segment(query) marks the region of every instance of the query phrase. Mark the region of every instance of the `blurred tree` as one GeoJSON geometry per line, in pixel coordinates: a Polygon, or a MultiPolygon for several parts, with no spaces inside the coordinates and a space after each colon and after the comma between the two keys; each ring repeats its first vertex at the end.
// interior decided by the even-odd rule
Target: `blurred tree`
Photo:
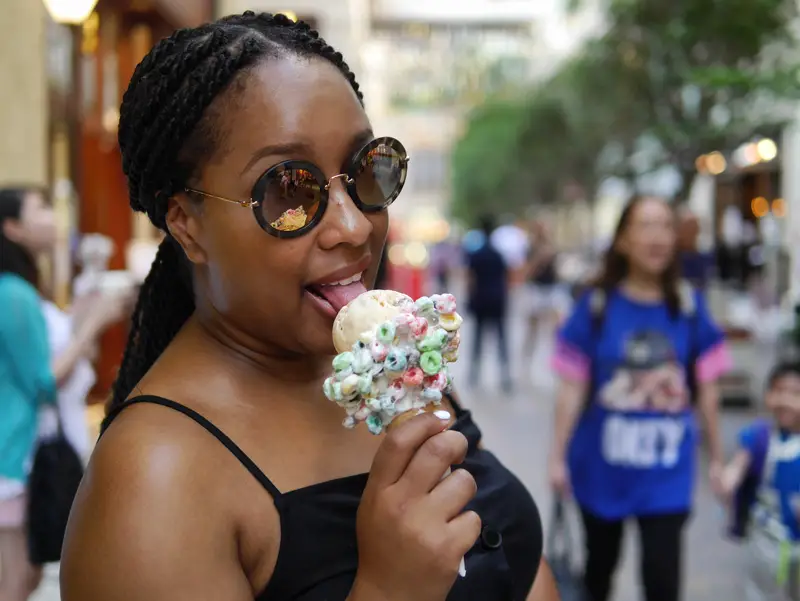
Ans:
{"type": "Polygon", "coordinates": [[[695,161],[699,155],[715,150],[728,150],[759,132],[775,132],[787,119],[800,89],[794,27],[799,10],[794,0],[608,0],[608,30],[588,51],[599,48],[618,69],[611,80],[623,86],[624,94],[616,94],[625,118],[626,110],[636,110],[636,126],[644,125],[641,133],[656,140],[659,151],[652,159],[652,166],[674,165],[682,175],[681,199],[685,198],[695,172],[695,161]]]}
{"type": "Polygon", "coordinates": [[[498,214],[504,212],[516,212],[526,197],[524,189],[525,174],[521,170],[520,154],[521,128],[525,115],[523,103],[517,100],[503,100],[493,99],[472,111],[468,119],[464,134],[455,147],[452,160],[452,211],[454,216],[471,224],[478,215],[487,212],[498,214]]]}

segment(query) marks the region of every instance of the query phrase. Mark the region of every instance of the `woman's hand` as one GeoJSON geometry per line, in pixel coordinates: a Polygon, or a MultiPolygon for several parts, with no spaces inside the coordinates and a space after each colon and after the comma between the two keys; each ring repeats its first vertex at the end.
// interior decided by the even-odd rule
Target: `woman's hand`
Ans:
{"type": "Polygon", "coordinates": [[[461,433],[443,430],[447,424],[434,415],[426,414],[409,421],[388,434],[376,455],[358,513],[357,524],[359,567],[350,599],[354,601],[444,601],[457,576],[460,560],[480,536],[481,522],[477,514],[463,509],[476,493],[476,482],[466,470],[457,470],[442,480],[442,474],[452,465],[462,463],[467,451],[467,441],[461,433]]]}
{"type": "Polygon", "coordinates": [[[133,306],[133,293],[126,293],[102,294],[96,298],[87,312],[86,321],[85,323],[97,333],[101,333],[110,327],[126,318],[130,313],[133,306]]]}

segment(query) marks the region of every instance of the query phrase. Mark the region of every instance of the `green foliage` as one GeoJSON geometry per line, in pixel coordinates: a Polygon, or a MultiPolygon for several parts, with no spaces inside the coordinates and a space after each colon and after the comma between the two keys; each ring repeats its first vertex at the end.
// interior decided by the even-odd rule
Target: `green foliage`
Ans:
{"type": "MultiPolygon", "coordinates": [[[[795,0],[606,0],[608,28],[547,80],[539,83],[526,97],[513,101],[491,101],[473,113],[465,135],[454,152],[454,213],[466,219],[484,210],[521,212],[532,203],[555,201],[566,182],[580,183],[590,194],[604,178],[614,175],[633,180],[643,167],[633,160],[645,139],[652,148],[647,157],[648,169],[668,165],[678,167],[688,185],[698,155],[714,150],[729,150],[759,132],[775,132],[786,122],[788,105],[800,97],[796,41],[791,27],[799,15],[795,0]]],[[[582,0],[571,0],[578,11],[582,0]]]]}
{"type": "Polygon", "coordinates": [[[488,211],[496,212],[518,207],[524,191],[523,175],[520,157],[524,118],[524,105],[518,101],[490,101],[474,111],[469,119],[465,134],[456,146],[453,157],[453,215],[469,222],[482,213],[488,211]]]}

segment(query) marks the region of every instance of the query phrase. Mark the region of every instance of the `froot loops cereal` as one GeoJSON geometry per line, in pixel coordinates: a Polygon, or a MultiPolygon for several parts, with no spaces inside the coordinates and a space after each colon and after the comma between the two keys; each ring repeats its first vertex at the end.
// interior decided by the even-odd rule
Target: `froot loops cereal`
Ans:
{"type": "Polygon", "coordinates": [[[342,309],[335,320],[333,329],[334,343],[339,354],[332,360],[333,375],[326,379],[323,386],[325,396],[342,407],[346,413],[343,425],[350,429],[363,422],[373,434],[382,434],[397,416],[411,412],[418,412],[441,403],[444,394],[452,384],[448,365],[457,360],[462,318],[456,311],[456,299],[450,294],[422,297],[416,300],[395,291],[375,290],[363,293],[342,309]]]}

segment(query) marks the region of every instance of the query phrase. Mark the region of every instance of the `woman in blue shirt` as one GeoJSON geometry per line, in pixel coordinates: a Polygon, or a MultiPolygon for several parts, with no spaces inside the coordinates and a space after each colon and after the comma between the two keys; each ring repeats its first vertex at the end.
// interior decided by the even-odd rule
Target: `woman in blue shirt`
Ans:
{"type": "Polygon", "coordinates": [[[721,330],[713,323],[703,297],[680,279],[676,250],[676,222],[672,207],[657,198],[635,198],[623,212],[598,281],[579,302],[558,336],[554,366],[562,381],[557,402],[554,444],[550,461],[550,477],[556,493],[563,495],[571,490],[581,510],[585,529],[587,554],[585,582],[591,601],[607,601],[619,557],[624,523],[629,517],[637,520],[641,537],[643,584],[647,601],[675,601],[679,598],[682,534],[690,511],[695,470],[698,432],[695,409],[704,417],[711,458],[711,480],[718,487],[722,456],[718,426],[718,378],[730,364],[721,330]]]}

